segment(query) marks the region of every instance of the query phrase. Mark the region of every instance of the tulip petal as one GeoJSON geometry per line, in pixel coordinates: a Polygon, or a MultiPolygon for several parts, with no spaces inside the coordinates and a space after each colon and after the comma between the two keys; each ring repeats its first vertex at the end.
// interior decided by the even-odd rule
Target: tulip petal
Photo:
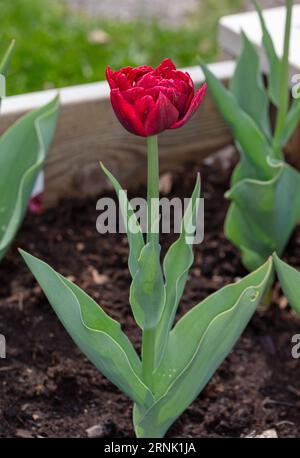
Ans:
{"type": "Polygon", "coordinates": [[[130,89],[131,87],[131,86],[126,75],[120,71],[115,75],[115,81],[117,85],[117,87],[121,90],[119,91],[124,91],[130,89]]]}
{"type": "Polygon", "coordinates": [[[133,68],[129,74],[127,76],[131,83],[135,82],[137,83],[144,75],[153,71],[154,69],[151,67],[146,65],[135,68],[133,68]]]}
{"type": "Polygon", "coordinates": [[[147,136],[155,135],[167,129],[177,121],[179,114],[178,110],[175,107],[165,95],[161,91],[154,107],[150,112],[144,124],[145,131],[147,136]]]}
{"type": "Polygon", "coordinates": [[[131,104],[134,104],[138,98],[142,97],[144,94],[144,90],[142,87],[138,87],[136,86],[122,92],[123,97],[131,104]]]}
{"type": "Polygon", "coordinates": [[[173,85],[174,91],[176,95],[176,103],[174,103],[174,104],[179,111],[180,117],[184,116],[187,110],[187,108],[190,104],[193,97],[194,93],[186,83],[180,79],[175,79],[173,85]]]}
{"type": "Polygon", "coordinates": [[[107,66],[106,71],[106,78],[108,82],[111,89],[113,89],[117,88],[117,85],[114,80],[114,73],[109,66],[107,66]]]}
{"type": "Polygon", "coordinates": [[[137,113],[132,105],[125,100],[121,93],[119,89],[113,89],[111,92],[111,100],[112,106],[117,117],[121,124],[130,132],[136,135],[142,136],[146,136],[144,127],[137,113]]]}
{"type": "Polygon", "coordinates": [[[135,102],[134,107],[142,122],[144,122],[151,110],[155,107],[155,103],[153,99],[150,95],[146,95],[141,98],[140,98],[135,102]]]}
{"type": "Polygon", "coordinates": [[[172,129],[176,129],[180,127],[186,123],[193,115],[196,111],[200,105],[204,97],[207,90],[207,84],[205,83],[196,93],[194,96],[186,113],[183,117],[175,122],[170,128],[172,129]]]}
{"type": "Polygon", "coordinates": [[[154,72],[149,72],[151,73],[146,73],[146,74],[142,76],[136,84],[136,87],[142,87],[146,89],[154,87],[158,85],[159,83],[160,78],[157,76],[152,73],[154,72]]]}
{"type": "Polygon", "coordinates": [[[165,71],[166,70],[171,70],[169,71],[176,70],[176,66],[175,65],[170,58],[166,58],[166,59],[162,61],[160,65],[156,68],[156,73],[160,73],[165,71]]]}
{"type": "Polygon", "coordinates": [[[178,95],[174,87],[170,88],[163,86],[158,85],[154,87],[147,89],[144,90],[144,94],[147,95],[151,96],[155,102],[156,102],[159,97],[160,93],[163,93],[177,109],[176,103],[178,99],[178,95]]]}

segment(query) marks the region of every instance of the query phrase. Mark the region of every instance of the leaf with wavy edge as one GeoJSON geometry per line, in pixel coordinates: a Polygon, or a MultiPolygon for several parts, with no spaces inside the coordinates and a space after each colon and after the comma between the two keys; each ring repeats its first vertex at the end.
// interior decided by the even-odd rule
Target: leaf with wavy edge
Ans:
{"type": "Polygon", "coordinates": [[[99,305],[77,286],[56,272],[44,262],[23,251],[20,251],[26,263],[39,283],[57,315],[65,328],[79,348],[96,367],[100,371],[119,388],[133,400],[142,406],[150,405],[153,401],[153,396],[141,379],[141,362],[130,341],[122,331],[119,323],[112,319],[101,309],[99,305]]]}
{"type": "Polygon", "coordinates": [[[198,395],[205,386],[218,367],[226,357],[241,334],[250,319],[265,291],[272,272],[272,258],[266,264],[240,281],[236,284],[229,285],[212,295],[189,312],[181,319],[172,331],[166,354],[156,374],[158,382],[155,388],[156,403],[145,413],[141,412],[136,404],[134,410],[134,421],[137,437],[159,438],[163,436],[174,421],[198,395]]]}
{"type": "Polygon", "coordinates": [[[57,97],[47,105],[37,110],[26,115],[19,120],[10,128],[6,132],[0,139],[0,260],[4,255],[16,234],[26,212],[29,200],[37,177],[44,164],[56,127],[59,103],[59,98],[57,97]]]}
{"type": "Polygon", "coordinates": [[[250,271],[260,266],[275,250],[280,256],[284,250],[295,227],[300,218],[300,174],[297,170],[285,163],[280,161],[268,160],[269,166],[274,169],[274,178],[268,181],[250,180],[242,180],[235,184],[231,190],[226,193],[226,197],[230,199],[232,203],[226,217],[225,226],[226,237],[241,250],[243,263],[250,271]]]}

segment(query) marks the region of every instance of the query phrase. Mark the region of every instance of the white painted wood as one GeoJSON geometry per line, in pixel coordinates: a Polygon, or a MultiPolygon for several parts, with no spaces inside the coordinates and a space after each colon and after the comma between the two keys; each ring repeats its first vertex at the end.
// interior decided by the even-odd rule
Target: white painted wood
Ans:
{"type": "MultiPolygon", "coordinates": [[[[238,56],[241,50],[241,41],[240,37],[241,31],[244,31],[248,37],[258,50],[262,58],[264,71],[268,72],[268,66],[261,43],[262,39],[262,33],[257,11],[243,13],[222,17],[219,24],[219,42],[222,49],[234,56],[238,56]]],[[[270,9],[264,10],[263,14],[269,31],[272,37],[274,43],[275,49],[280,57],[283,53],[284,31],[286,12],[286,7],[279,7],[270,9]]],[[[300,5],[294,5],[291,37],[291,43],[289,60],[290,64],[290,70],[291,74],[300,73],[300,5]]]]}
{"type": "MultiPolygon", "coordinates": [[[[109,87],[106,81],[98,83],[86,84],[64,88],[31,93],[8,97],[2,100],[1,115],[2,118],[8,115],[13,115],[41,107],[51,101],[59,91],[62,106],[66,106],[80,103],[101,101],[109,98],[109,87]]],[[[213,73],[217,75],[219,79],[227,80],[232,76],[235,65],[235,61],[225,61],[211,64],[209,66],[213,73]]],[[[189,72],[195,84],[199,86],[204,80],[204,76],[202,71],[198,65],[197,67],[189,67],[181,70],[189,72]]]]}

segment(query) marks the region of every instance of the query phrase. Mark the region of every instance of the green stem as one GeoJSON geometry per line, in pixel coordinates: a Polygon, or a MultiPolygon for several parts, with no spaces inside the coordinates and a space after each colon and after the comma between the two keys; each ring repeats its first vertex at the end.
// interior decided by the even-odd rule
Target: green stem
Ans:
{"type": "Polygon", "coordinates": [[[148,194],[147,198],[148,202],[148,227],[147,242],[153,241],[158,244],[159,240],[158,228],[156,229],[156,225],[158,226],[159,222],[158,220],[159,214],[158,200],[159,198],[159,171],[158,148],[158,143],[157,136],[151,136],[147,138],[148,156],[148,194]]]}
{"type": "MultiPolygon", "coordinates": [[[[159,171],[158,148],[158,143],[157,136],[152,136],[147,138],[148,156],[148,193],[147,197],[148,209],[148,224],[147,243],[151,242],[157,244],[159,243],[159,234],[158,227],[159,221],[159,208],[158,204],[159,196],[159,171]]],[[[142,358],[143,378],[150,390],[153,390],[153,376],[155,360],[155,349],[156,329],[143,330],[142,349],[142,358]]]]}
{"type": "Polygon", "coordinates": [[[280,87],[279,104],[276,122],[276,125],[273,143],[274,154],[276,159],[282,159],[283,155],[281,146],[280,142],[280,138],[284,129],[289,105],[289,93],[288,89],[289,85],[289,54],[290,44],[291,26],[292,18],[293,0],[286,0],[286,10],[287,8],[286,18],[283,56],[280,67],[280,87]]]}

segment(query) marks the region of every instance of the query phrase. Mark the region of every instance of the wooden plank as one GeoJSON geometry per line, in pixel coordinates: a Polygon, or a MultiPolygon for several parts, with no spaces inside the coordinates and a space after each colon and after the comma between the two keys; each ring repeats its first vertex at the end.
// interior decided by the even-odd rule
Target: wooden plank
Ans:
{"type": "MultiPolygon", "coordinates": [[[[109,89],[106,82],[61,89],[60,94],[62,103],[56,135],[45,169],[45,206],[54,206],[62,197],[78,197],[88,195],[95,195],[107,188],[108,184],[99,168],[100,160],[118,177],[124,187],[132,189],[145,180],[146,164],[146,153],[145,140],[127,133],[116,119],[109,101],[109,89]]],[[[229,144],[233,139],[211,98],[207,96],[203,106],[186,126],[180,129],[163,133],[160,137],[160,151],[161,171],[178,170],[185,161],[192,160],[199,162],[209,154],[229,144]]],[[[55,95],[56,91],[50,91],[13,97],[4,100],[0,128],[0,134],[23,113],[46,103],[55,95]]],[[[211,65],[212,71],[221,79],[225,81],[231,77],[235,63],[230,61],[211,65]]],[[[198,87],[203,82],[204,77],[200,68],[187,68],[198,87]]]]}
{"type": "MultiPolygon", "coordinates": [[[[247,36],[256,47],[260,54],[263,64],[263,69],[267,74],[268,70],[268,66],[265,54],[262,45],[262,33],[259,19],[256,11],[249,12],[226,16],[220,19],[219,26],[219,43],[223,50],[236,57],[240,54],[241,48],[241,38],[240,40],[241,31],[244,31],[247,36]]],[[[286,7],[279,7],[277,8],[267,9],[263,11],[266,24],[274,43],[275,49],[279,56],[282,56],[283,52],[284,35],[286,12],[286,7]]],[[[289,58],[291,75],[296,74],[300,72],[300,55],[299,51],[300,35],[300,5],[295,5],[293,11],[293,18],[291,32],[291,37],[290,54],[289,58]]]]}

